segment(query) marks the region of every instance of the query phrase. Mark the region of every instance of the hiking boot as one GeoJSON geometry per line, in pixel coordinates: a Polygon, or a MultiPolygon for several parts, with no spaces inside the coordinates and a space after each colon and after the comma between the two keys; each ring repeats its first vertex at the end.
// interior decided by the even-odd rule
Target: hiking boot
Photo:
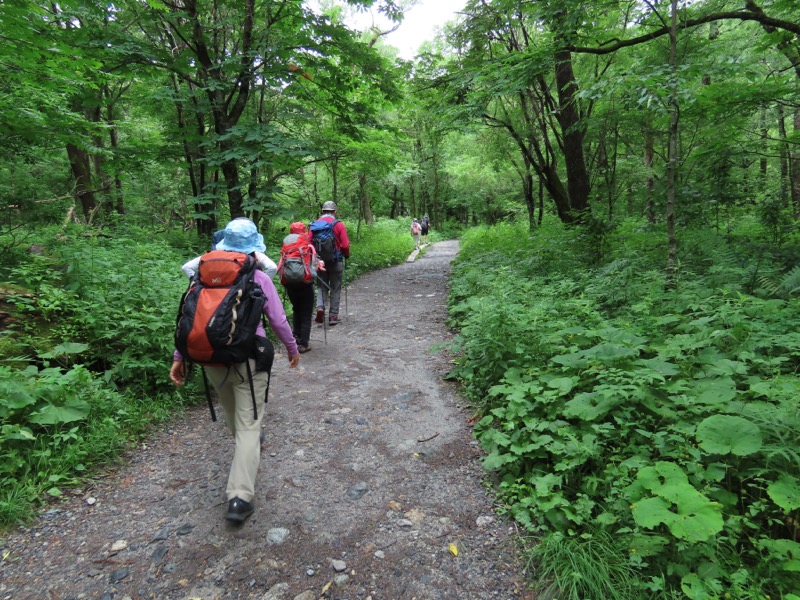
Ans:
{"type": "Polygon", "coordinates": [[[337,324],[341,323],[341,319],[336,315],[330,315],[328,319],[328,322],[329,326],[333,326],[337,324]]]}
{"type": "Polygon", "coordinates": [[[302,354],[302,353],[306,353],[310,351],[311,349],[310,345],[298,345],[298,352],[302,354]]]}
{"type": "Polygon", "coordinates": [[[240,523],[244,522],[254,511],[254,507],[252,503],[243,500],[237,497],[235,497],[229,501],[228,510],[225,518],[229,521],[240,523]]]}
{"type": "Polygon", "coordinates": [[[324,322],[324,317],[325,313],[323,308],[318,307],[316,311],[315,322],[320,324],[324,322]]]}

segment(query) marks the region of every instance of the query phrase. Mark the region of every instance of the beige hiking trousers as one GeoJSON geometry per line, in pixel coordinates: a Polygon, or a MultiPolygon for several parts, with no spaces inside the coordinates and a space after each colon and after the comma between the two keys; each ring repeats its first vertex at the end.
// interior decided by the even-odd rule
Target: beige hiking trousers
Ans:
{"type": "Polygon", "coordinates": [[[226,491],[228,500],[237,497],[250,503],[255,495],[255,482],[260,462],[260,435],[261,423],[266,407],[264,401],[268,378],[267,372],[255,372],[255,360],[250,360],[258,418],[254,420],[252,396],[245,363],[239,363],[229,367],[204,367],[209,380],[217,391],[223,411],[224,419],[234,438],[235,444],[234,458],[230,470],[226,491]]]}

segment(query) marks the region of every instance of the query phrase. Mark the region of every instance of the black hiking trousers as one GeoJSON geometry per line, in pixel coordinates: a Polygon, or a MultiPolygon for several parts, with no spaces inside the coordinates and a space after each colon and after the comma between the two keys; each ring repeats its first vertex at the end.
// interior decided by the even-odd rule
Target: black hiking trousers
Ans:
{"type": "Polygon", "coordinates": [[[315,301],[314,294],[314,287],[312,283],[306,284],[295,284],[285,285],[287,294],[292,306],[292,329],[299,345],[308,346],[309,344],[312,322],[312,315],[315,301]]]}

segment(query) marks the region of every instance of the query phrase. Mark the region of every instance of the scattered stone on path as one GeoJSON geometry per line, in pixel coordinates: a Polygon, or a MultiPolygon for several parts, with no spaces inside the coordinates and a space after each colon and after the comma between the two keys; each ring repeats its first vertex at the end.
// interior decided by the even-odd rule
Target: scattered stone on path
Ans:
{"type": "Polygon", "coordinates": [[[169,533],[169,528],[165,527],[158,531],[150,542],[162,541],[168,539],[169,533]]]}
{"type": "Polygon", "coordinates": [[[286,597],[286,593],[288,592],[289,588],[289,584],[284,582],[273,585],[262,598],[261,600],[280,600],[286,597]]]}
{"type": "Polygon", "coordinates": [[[481,528],[485,527],[494,523],[495,521],[494,517],[490,516],[479,516],[476,520],[476,525],[481,528]]]}
{"type": "Polygon", "coordinates": [[[126,578],[129,574],[129,569],[124,567],[115,570],[111,574],[109,579],[111,583],[117,583],[122,580],[126,578]]]}
{"type": "Polygon", "coordinates": [[[270,543],[276,544],[280,544],[284,542],[286,538],[289,534],[289,530],[285,528],[271,528],[267,534],[267,538],[270,543]]]}
{"type": "Polygon", "coordinates": [[[316,600],[317,596],[312,590],[307,590],[296,596],[293,600],[316,600]]]}
{"type": "Polygon", "coordinates": [[[345,562],[341,560],[332,560],[331,562],[331,566],[333,570],[339,573],[345,571],[347,567],[345,562]]]}
{"type": "Polygon", "coordinates": [[[359,482],[349,488],[346,493],[349,498],[353,500],[357,500],[364,496],[368,492],[369,488],[366,482],[359,482]]]}
{"type": "Polygon", "coordinates": [[[156,563],[154,564],[159,564],[163,561],[166,556],[168,552],[168,547],[162,544],[155,549],[151,555],[151,562],[156,563]]]}

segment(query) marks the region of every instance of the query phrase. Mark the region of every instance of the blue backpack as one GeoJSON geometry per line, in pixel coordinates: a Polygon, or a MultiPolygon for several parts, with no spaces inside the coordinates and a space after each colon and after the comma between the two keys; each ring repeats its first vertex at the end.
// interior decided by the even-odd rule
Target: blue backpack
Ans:
{"type": "Polygon", "coordinates": [[[331,220],[319,219],[311,224],[310,229],[313,235],[312,239],[312,243],[320,259],[324,261],[326,264],[335,262],[341,259],[341,252],[336,246],[336,242],[333,227],[340,221],[336,219],[331,220]]]}

